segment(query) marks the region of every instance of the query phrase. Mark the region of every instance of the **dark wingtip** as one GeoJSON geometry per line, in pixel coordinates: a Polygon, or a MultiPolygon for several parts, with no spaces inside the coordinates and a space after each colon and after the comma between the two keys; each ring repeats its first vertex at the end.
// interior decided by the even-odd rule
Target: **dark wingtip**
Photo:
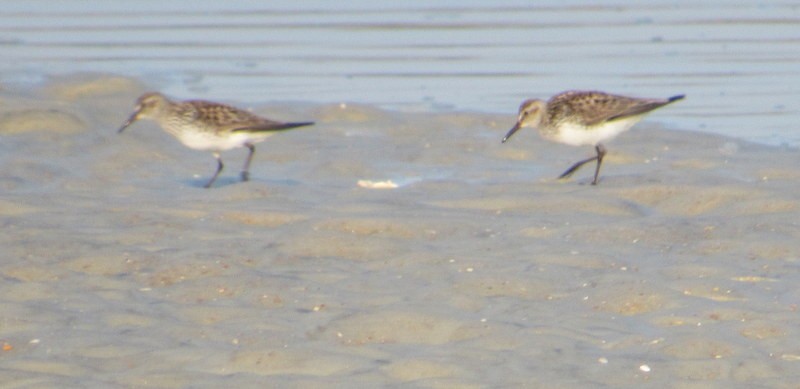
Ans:
{"type": "Polygon", "coordinates": [[[314,122],[292,122],[288,123],[285,123],[285,129],[295,128],[300,127],[313,125],[316,123],[314,122]]]}
{"type": "Polygon", "coordinates": [[[686,96],[682,94],[680,95],[673,96],[669,98],[668,97],[668,102],[672,102],[684,99],[685,97],[686,96]]]}

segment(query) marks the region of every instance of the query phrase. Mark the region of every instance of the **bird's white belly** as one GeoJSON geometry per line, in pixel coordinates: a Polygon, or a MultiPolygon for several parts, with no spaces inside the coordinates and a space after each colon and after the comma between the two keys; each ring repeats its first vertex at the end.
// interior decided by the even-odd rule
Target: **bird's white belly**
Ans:
{"type": "Polygon", "coordinates": [[[226,133],[221,136],[210,132],[183,131],[175,136],[186,146],[193,149],[200,150],[223,151],[232,149],[242,147],[247,143],[257,143],[262,141],[271,135],[267,133],[259,133],[257,134],[245,132],[234,132],[226,133]]]}
{"type": "Polygon", "coordinates": [[[595,145],[607,141],[628,130],[642,118],[640,117],[633,117],[605,123],[601,125],[590,127],[585,127],[569,123],[565,123],[560,126],[558,132],[549,134],[546,137],[554,141],[572,146],[595,145]]]}

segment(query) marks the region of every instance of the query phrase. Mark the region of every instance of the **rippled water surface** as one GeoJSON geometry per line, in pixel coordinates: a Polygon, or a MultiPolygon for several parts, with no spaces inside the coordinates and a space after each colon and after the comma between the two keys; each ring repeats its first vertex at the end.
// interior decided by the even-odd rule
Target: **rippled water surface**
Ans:
{"type": "Polygon", "coordinates": [[[714,132],[772,144],[800,145],[800,129],[796,125],[800,103],[800,6],[792,2],[681,1],[659,2],[519,1],[458,1],[420,2],[360,1],[274,1],[258,3],[242,1],[194,1],[189,9],[184,2],[140,1],[49,2],[51,1],[5,1],[0,14],[0,40],[5,59],[0,66],[0,80],[6,83],[32,82],[49,75],[81,71],[114,73],[143,78],[149,86],[183,98],[198,97],[250,103],[293,101],[320,103],[355,102],[402,110],[427,111],[466,110],[514,115],[519,102],[528,97],[546,97],[565,89],[597,89],[639,96],[665,97],[685,92],[690,98],[656,118],[673,128],[714,132]]]}

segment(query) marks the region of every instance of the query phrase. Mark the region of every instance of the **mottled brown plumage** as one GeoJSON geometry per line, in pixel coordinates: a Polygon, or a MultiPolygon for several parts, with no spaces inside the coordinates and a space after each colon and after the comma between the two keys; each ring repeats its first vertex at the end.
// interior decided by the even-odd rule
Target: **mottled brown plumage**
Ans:
{"type": "Polygon", "coordinates": [[[536,99],[525,100],[520,106],[517,122],[502,140],[504,144],[515,132],[524,127],[536,127],[543,138],[556,142],[575,146],[586,145],[594,145],[597,155],[574,164],[558,178],[568,177],[589,161],[597,161],[593,184],[597,184],[601,164],[606,151],[601,142],[611,139],[629,129],[650,111],[684,98],[683,94],[666,99],[645,99],[614,95],[596,91],[567,91],[556,95],[546,102],[536,99]]]}
{"type": "MultiPolygon", "coordinates": [[[[593,126],[627,117],[641,115],[674,101],[661,99],[642,99],[591,91],[568,91],[552,97],[547,103],[547,123],[557,124],[572,121],[588,128],[593,126]]],[[[684,96],[675,96],[681,98],[684,96]]]]}
{"type": "Polygon", "coordinates": [[[155,121],[167,132],[174,136],[185,145],[193,149],[211,151],[218,163],[218,167],[214,175],[205,186],[210,187],[224,167],[219,152],[245,146],[250,150],[241,175],[242,181],[249,180],[249,168],[255,149],[254,144],[263,141],[275,132],[313,124],[313,122],[288,123],[269,120],[231,106],[207,101],[195,100],[180,102],[173,102],[160,93],[151,92],[143,95],[137,100],[137,106],[135,111],[117,132],[121,132],[138,119],[150,119],[155,121]]]}

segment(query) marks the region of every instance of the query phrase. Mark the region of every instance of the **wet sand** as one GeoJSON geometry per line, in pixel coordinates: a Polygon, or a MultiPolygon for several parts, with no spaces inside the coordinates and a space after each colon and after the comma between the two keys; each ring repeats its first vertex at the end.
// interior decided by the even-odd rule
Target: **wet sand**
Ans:
{"type": "Polygon", "coordinates": [[[533,130],[522,130],[511,143],[499,144],[514,116],[469,113],[403,113],[350,104],[277,104],[252,107],[257,113],[280,120],[316,120],[315,126],[276,135],[258,146],[248,183],[237,182],[245,150],[223,153],[227,165],[214,189],[201,188],[216,166],[211,154],[187,149],[150,122],[137,123],[120,136],[116,132],[144,88],[139,81],[110,75],[79,75],[56,79],[28,93],[0,88],[0,219],[3,225],[0,295],[0,382],[3,387],[279,387],[410,386],[435,388],[544,387],[795,387],[800,353],[798,330],[799,185],[798,150],[759,145],[732,138],[660,128],[658,112],[610,144],[599,187],[589,185],[593,168],[583,168],[571,181],[554,180],[566,167],[594,151],[543,142],[533,130]],[[394,181],[396,189],[369,189],[358,185],[359,180],[394,181]]]}

